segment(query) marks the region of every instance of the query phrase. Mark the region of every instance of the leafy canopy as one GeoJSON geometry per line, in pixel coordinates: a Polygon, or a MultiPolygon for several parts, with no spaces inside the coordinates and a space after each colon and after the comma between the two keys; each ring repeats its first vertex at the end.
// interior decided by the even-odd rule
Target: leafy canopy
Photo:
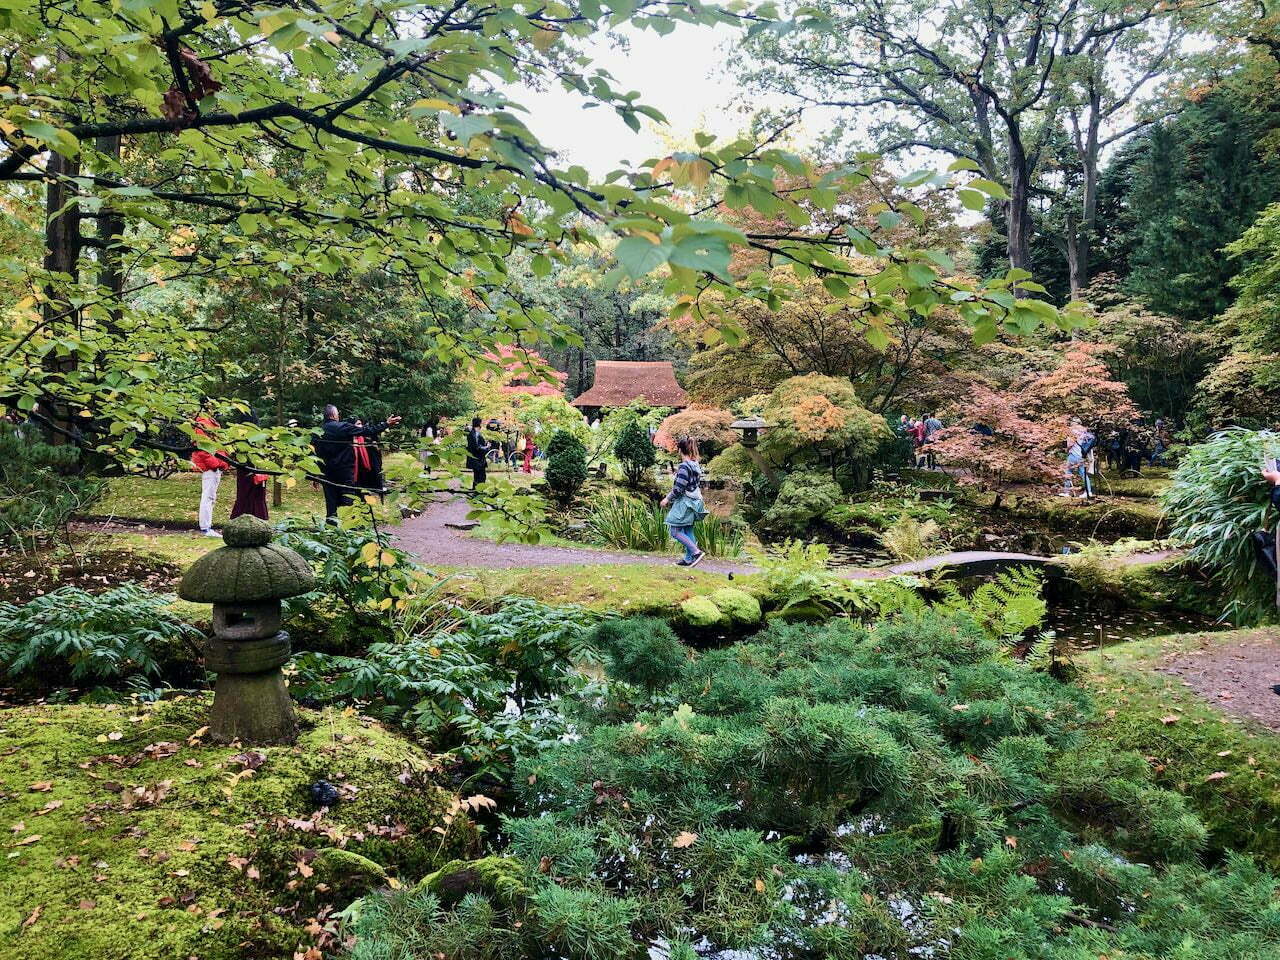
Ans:
{"type": "MultiPolygon", "coordinates": [[[[7,398],[115,457],[158,442],[159,422],[188,423],[208,378],[181,376],[208,347],[211,331],[172,311],[146,309],[142,294],[155,286],[215,276],[270,283],[388,270],[428,302],[462,301],[474,322],[426,329],[429,352],[443,362],[478,356],[495,345],[564,346],[578,337],[544,309],[522,302],[508,287],[508,258],[518,246],[532,251],[534,273],[544,272],[569,241],[612,242],[621,275],[637,278],[661,270],[678,314],[702,313],[708,292],[773,301],[783,297],[763,270],[732,276],[730,250],[749,244],[860,304],[869,323],[950,301],[981,339],[1064,318],[1013,291],[1013,276],[977,284],[952,277],[937,256],[886,239],[898,222],[924,218],[919,204],[896,198],[871,212],[874,221],[845,222],[835,203],[840,190],[867,180],[871,161],[827,170],[804,189],[779,195],[777,179],[809,173],[803,159],[770,145],[697,137],[697,150],[652,159],[592,186],[581,167],[557,168],[503,89],[529,81],[558,82],[591,104],[617,111],[630,126],[663,118],[573,52],[572,42],[623,23],[664,33],[681,23],[765,24],[768,11],[656,0],[562,3],[530,8],[513,0],[440,6],[406,0],[369,3],[352,0],[213,0],[200,4],[169,0],[15,0],[0,8],[0,44],[21,52],[0,75],[0,182],[46,193],[54,216],[46,270],[20,254],[0,263],[0,279],[21,291],[0,345],[0,387],[7,398]],[[703,200],[768,209],[788,218],[788,229],[755,234],[694,214],[703,200]],[[852,247],[879,267],[853,274],[843,256],[852,247]],[[831,223],[813,230],[809,208],[824,210],[831,223]]],[[[311,460],[306,435],[280,427],[224,434],[220,442],[233,453],[253,448],[259,467],[301,474],[311,460]]],[[[950,174],[911,178],[911,188],[950,189],[950,174]]]]}

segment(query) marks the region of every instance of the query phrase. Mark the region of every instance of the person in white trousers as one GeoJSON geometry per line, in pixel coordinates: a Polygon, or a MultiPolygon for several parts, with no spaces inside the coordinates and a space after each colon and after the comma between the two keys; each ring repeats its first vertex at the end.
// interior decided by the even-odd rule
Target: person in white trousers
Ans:
{"type": "MultiPolygon", "coordinates": [[[[202,488],[198,514],[199,527],[205,537],[214,537],[219,536],[213,529],[213,517],[219,485],[228,463],[218,455],[197,448],[191,457],[194,468],[201,473],[202,488]]],[[[206,414],[197,417],[195,423],[195,432],[202,437],[209,437],[219,428],[219,424],[210,416],[206,414]]]]}

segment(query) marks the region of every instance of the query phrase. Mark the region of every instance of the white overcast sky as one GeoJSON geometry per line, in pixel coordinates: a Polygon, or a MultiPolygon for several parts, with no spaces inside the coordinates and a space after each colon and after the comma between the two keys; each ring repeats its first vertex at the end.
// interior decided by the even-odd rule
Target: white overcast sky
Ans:
{"type": "MultiPolygon", "coordinates": [[[[739,32],[728,27],[680,25],[665,38],[652,31],[623,30],[630,43],[630,50],[616,49],[599,37],[586,47],[594,65],[613,74],[615,90],[641,92],[641,101],[660,110],[669,120],[668,134],[691,143],[693,132],[704,131],[727,137],[744,131],[749,119],[733,104],[738,90],[730,62],[734,54],[730,46],[739,32]]],[[[561,152],[560,167],[579,163],[597,178],[619,166],[626,159],[634,165],[668,152],[652,123],[646,120],[639,133],[633,132],[613,111],[598,107],[584,111],[582,97],[565,92],[558,86],[548,91],[508,88],[508,94],[530,111],[522,117],[543,144],[561,152]]]]}

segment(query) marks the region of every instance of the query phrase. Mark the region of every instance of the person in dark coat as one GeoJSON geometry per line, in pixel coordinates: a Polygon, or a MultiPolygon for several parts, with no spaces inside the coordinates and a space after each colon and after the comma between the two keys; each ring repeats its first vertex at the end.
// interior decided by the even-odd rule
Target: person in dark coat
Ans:
{"type": "Polygon", "coordinates": [[[467,435],[466,445],[467,453],[466,466],[473,472],[473,490],[487,481],[487,455],[489,447],[489,443],[481,428],[482,421],[480,417],[474,417],[467,435]]]}
{"type": "Polygon", "coordinates": [[[389,416],[385,422],[364,426],[340,419],[337,407],[329,403],[324,410],[324,422],[320,434],[313,442],[317,457],[322,462],[323,484],[327,519],[336,516],[337,508],[352,503],[351,494],[356,485],[356,455],[353,444],[355,437],[376,437],[388,428],[399,424],[402,418],[398,415],[389,416]]]}
{"type": "MultiPolygon", "coordinates": [[[[352,441],[355,458],[355,485],[382,495],[385,488],[382,463],[382,453],[378,445],[362,436],[355,436],[352,441]]],[[[363,428],[364,424],[363,419],[357,418],[354,422],[358,426],[363,428]]]]}
{"type": "MultiPolygon", "coordinates": [[[[245,513],[265,521],[269,519],[266,492],[268,475],[254,471],[249,464],[237,464],[235,468],[236,474],[236,489],[235,498],[230,514],[230,520],[245,513]]],[[[259,421],[255,413],[250,410],[236,418],[235,423],[258,425],[259,421]]]]}

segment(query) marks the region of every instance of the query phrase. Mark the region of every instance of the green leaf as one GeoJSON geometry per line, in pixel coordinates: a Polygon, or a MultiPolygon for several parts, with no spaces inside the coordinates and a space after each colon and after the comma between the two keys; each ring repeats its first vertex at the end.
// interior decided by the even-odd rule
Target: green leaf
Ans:
{"type": "Polygon", "coordinates": [[[645,276],[669,260],[673,251],[672,245],[668,243],[655,243],[643,237],[632,236],[621,239],[615,249],[615,256],[630,278],[637,280],[645,276]]]}
{"type": "Polygon", "coordinates": [[[1008,200],[1009,196],[1004,187],[994,181],[984,178],[975,178],[968,183],[968,187],[982,192],[996,199],[1008,200]]]}
{"type": "Polygon", "coordinates": [[[441,113],[442,121],[444,128],[454,135],[461,143],[466,144],[474,137],[488,133],[494,126],[494,121],[489,116],[476,114],[462,115],[455,115],[447,113],[441,113]]]}
{"type": "Polygon", "coordinates": [[[672,264],[690,269],[713,274],[722,279],[727,280],[730,255],[729,245],[718,236],[704,235],[693,235],[685,238],[677,243],[669,258],[672,264]]]}
{"type": "Polygon", "coordinates": [[[890,230],[898,226],[902,219],[901,215],[893,211],[886,210],[877,214],[877,221],[883,229],[890,230]]]}
{"type": "Polygon", "coordinates": [[[962,188],[957,190],[957,194],[963,206],[968,210],[980,212],[985,209],[986,201],[984,195],[975,190],[962,188]]]}

